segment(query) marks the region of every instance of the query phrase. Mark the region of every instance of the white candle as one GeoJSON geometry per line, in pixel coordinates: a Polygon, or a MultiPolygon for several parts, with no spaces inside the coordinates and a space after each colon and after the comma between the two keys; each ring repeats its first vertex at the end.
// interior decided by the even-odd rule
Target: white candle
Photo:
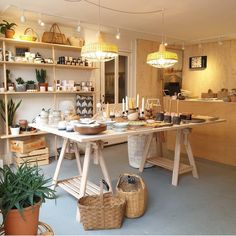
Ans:
{"type": "Polygon", "coordinates": [[[142,99],[142,112],[144,112],[144,96],[142,99]]]}
{"type": "Polygon", "coordinates": [[[125,112],[125,99],[123,97],[122,102],[122,112],[125,112]]]}
{"type": "Polygon", "coordinates": [[[139,94],[137,94],[136,104],[136,108],[140,107],[139,106],[139,94]]]}
{"type": "Polygon", "coordinates": [[[129,108],[128,107],[128,97],[126,95],[126,110],[127,112],[129,108]]]}

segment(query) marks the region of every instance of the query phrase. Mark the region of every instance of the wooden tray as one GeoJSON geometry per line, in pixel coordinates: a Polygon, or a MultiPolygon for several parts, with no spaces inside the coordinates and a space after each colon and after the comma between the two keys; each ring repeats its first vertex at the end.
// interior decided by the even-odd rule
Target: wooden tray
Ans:
{"type": "Polygon", "coordinates": [[[83,135],[93,135],[97,134],[106,130],[106,125],[104,124],[100,124],[99,126],[95,127],[81,127],[75,126],[74,128],[75,132],[77,132],[83,135]]]}

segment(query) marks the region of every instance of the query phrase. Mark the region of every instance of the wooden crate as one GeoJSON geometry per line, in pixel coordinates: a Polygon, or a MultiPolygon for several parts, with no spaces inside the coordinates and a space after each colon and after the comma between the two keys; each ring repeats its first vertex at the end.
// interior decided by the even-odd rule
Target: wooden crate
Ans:
{"type": "Polygon", "coordinates": [[[25,154],[15,153],[15,161],[18,166],[24,163],[24,162],[28,162],[29,165],[39,165],[37,166],[45,165],[49,164],[49,152],[48,148],[45,148],[37,150],[31,152],[27,154],[25,154]]]}
{"type": "Polygon", "coordinates": [[[46,144],[45,137],[37,137],[39,138],[34,138],[23,140],[11,140],[10,143],[10,148],[11,152],[22,153],[22,154],[31,152],[31,151],[43,148],[47,147],[46,146],[46,144]]]}

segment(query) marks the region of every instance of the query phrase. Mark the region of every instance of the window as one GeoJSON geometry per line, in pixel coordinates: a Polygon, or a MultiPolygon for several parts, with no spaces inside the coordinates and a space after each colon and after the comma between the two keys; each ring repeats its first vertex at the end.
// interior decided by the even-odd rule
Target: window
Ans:
{"type": "Polygon", "coordinates": [[[122,97],[123,99],[127,95],[129,74],[129,56],[127,55],[119,55],[115,60],[109,61],[104,63],[104,83],[103,81],[104,89],[103,87],[104,95],[104,99],[105,103],[114,104],[123,102],[122,101],[122,97]]]}

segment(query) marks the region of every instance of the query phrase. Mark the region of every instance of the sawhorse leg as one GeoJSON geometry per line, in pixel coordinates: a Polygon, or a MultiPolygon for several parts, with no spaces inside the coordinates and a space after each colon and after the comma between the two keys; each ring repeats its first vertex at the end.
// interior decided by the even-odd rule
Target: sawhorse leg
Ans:
{"type": "Polygon", "coordinates": [[[56,187],[59,174],[62,162],[64,158],[64,153],[65,155],[66,148],[68,144],[68,140],[66,137],[63,142],[62,148],[60,154],[56,168],[53,178],[52,187],[53,190],[55,190],[55,186],[56,187]]]}
{"type": "Polygon", "coordinates": [[[174,157],[174,164],[172,176],[172,185],[177,186],[178,184],[179,169],[180,161],[180,152],[181,148],[182,134],[182,130],[178,129],[180,130],[177,130],[176,137],[175,152],[174,157]]]}
{"type": "Polygon", "coordinates": [[[191,165],[193,169],[192,168],[192,173],[193,177],[197,178],[197,179],[199,178],[195,162],[192,151],[191,146],[189,140],[189,138],[188,138],[191,131],[190,129],[185,129],[183,130],[184,140],[184,145],[186,150],[190,165],[191,165]]]}

